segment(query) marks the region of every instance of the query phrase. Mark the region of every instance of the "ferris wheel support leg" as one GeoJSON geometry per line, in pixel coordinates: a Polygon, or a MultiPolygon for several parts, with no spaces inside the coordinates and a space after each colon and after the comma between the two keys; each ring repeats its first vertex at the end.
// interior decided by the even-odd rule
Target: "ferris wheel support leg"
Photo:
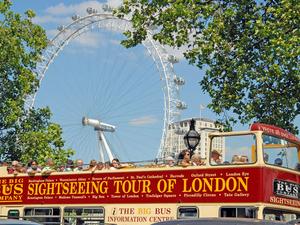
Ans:
{"type": "MultiPolygon", "coordinates": [[[[110,161],[111,162],[114,158],[114,157],[109,146],[107,142],[103,131],[98,131],[99,137],[99,138],[101,145],[105,148],[101,148],[105,150],[107,154],[110,161]]],[[[103,154],[103,150],[102,153],[100,151],[100,154],[104,155],[103,154]]]]}
{"type": "Polygon", "coordinates": [[[103,145],[101,140],[100,131],[97,132],[99,141],[98,143],[100,156],[100,161],[104,163],[105,163],[104,154],[104,149],[105,149],[104,145],[103,145]]]}

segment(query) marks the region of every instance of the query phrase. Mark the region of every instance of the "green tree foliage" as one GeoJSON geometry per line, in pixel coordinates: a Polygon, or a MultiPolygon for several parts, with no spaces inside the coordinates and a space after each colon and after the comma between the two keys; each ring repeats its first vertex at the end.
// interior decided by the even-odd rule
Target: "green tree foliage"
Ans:
{"type": "Polygon", "coordinates": [[[265,0],[261,1],[247,0],[155,0],[151,1],[141,0],[125,0],[124,5],[117,11],[117,15],[121,17],[125,15],[132,17],[133,31],[124,33],[128,38],[122,42],[127,47],[132,47],[144,40],[150,29],[155,40],[167,45],[185,48],[185,57],[191,63],[196,65],[200,68],[207,68],[205,76],[200,83],[203,90],[209,94],[212,100],[209,106],[213,111],[224,118],[223,122],[229,127],[238,120],[244,124],[255,121],[277,125],[289,130],[294,133],[298,133],[298,129],[294,122],[296,116],[300,114],[300,70],[299,66],[300,40],[300,0],[265,0]],[[234,114],[238,116],[225,116],[234,114]]]}
{"type": "Polygon", "coordinates": [[[8,0],[0,1],[0,94],[0,149],[1,159],[8,160],[20,160],[24,163],[30,159],[35,159],[42,163],[46,157],[50,157],[57,160],[57,162],[66,161],[67,157],[73,154],[73,150],[63,150],[64,143],[61,137],[62,132],[60,126],[49,122],[51,114],[49,108],[41,109],[30,109],[25,106],[25,99],[36,91],[39,83],[34,70],[43,50],[47,45],[47,38],[43,29],[39,26],[32,23],[32,18],[36,15],[30,10],[26,12],[24,17],[10,10],[11,3],[8,0]]]}

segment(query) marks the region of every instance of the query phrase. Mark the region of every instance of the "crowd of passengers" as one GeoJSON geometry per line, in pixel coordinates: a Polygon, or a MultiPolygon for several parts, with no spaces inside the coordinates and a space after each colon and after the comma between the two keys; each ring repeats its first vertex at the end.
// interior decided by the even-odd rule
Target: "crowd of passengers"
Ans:
{"type": "Polygon", "coordinates": [[[25,165],[20,162],[15,160],[10,163],[4,162],[0,162],[0,166],[7,167],[8,174],[28,173],[29,175],[33,175],[37,173],[40,173],[44,175],[48,175],[54,172],[59,172],[82,171],[89,171],[94,172],[98,170],[115,170],[121,168],[121,164],[118,159],[114,159],[110,162],[104,162],[106,163],[98,162],[92,159],[88,165],[84,165],[83,160],[79,159],[74,161],[70,159],[68,159],[65,165],[56,166],[52,158],[48,158],[45,162],[45,166],[41,166],[36,160],[31,160],[25,165]]]}
{"type": "MultiPolygon", "coordinates": [[[[74,161],[70,159],[68,159],[65,165],[56,166],[54,161],[50,158],[45,161],[44,166],[39,165],[39,163],[35,160],[30,160],[25,166],[20,162],[15,160],[10,163],[0,162],[0,166],[6,166],[8,174],[13,174],[26,173],[32,175],[39,173],[44,175],[48,175],[54,172],[65,172],[76,171],[74,172],[83,171],[89,171],[93,173],[97,171],[104,170],[117,170],[123,168],[135,167],[135,165],[131,163],[122,163],[116,158],[109,162],[98,162],[92,159],[88,165],[84,164],[83,160],[79,159],[74,161]]],[[[163,164],[155,164],[162,167],[170,167],[179,166],[183,167],[194,166],[200,166],[205,164],[205,160],[201,158],[200,154],[196,153],[192,155],[190,150],[184,150],[180,152],[176,160],[170,156],[165,159],[163,164]]],[[[249,163],[248,157],[241,155],[234,155],[231,162],[221,161],[222,155],[218,150],[213,150],[211,153],[211,158],[210,162],[212,165],[225,164],[240,164],[249,163]]]]}

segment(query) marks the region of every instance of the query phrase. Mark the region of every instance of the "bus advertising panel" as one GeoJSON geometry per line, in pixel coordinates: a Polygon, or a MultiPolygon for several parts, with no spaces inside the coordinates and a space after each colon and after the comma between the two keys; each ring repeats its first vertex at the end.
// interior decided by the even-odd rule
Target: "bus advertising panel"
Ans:
{"type": "Polygon", "coordinates": [[[280,173],[279,171],[266,168],[246,167],[242,168],[202,169],[187,169],[148,171],[121,171],[106,173],[86,173],[51,175],[46,177],[42,176],[13,176],[4,178],[0,178],[0,204],[81,204],[131,203],[211,203],[222,202],[226,203],[235,202],[269,202],[277,204],[287,204],[295,207],[299,207],[299,182],[296,175],[291,173],[280,173]]]}

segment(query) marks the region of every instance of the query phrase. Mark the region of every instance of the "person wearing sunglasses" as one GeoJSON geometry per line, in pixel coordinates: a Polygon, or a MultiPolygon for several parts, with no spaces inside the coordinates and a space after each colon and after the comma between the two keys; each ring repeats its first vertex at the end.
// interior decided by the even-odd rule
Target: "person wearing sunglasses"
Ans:
{"type": "Polygon", "coordinates": [[[179,163],[180,166],[185,167],[190,166],[191,164],[191,160],[190,162],[191,157],[190,155],[190,151],[186,149],[187,150],[183,150],[180,154],[182,155],[182,159],[179,163]]]}

